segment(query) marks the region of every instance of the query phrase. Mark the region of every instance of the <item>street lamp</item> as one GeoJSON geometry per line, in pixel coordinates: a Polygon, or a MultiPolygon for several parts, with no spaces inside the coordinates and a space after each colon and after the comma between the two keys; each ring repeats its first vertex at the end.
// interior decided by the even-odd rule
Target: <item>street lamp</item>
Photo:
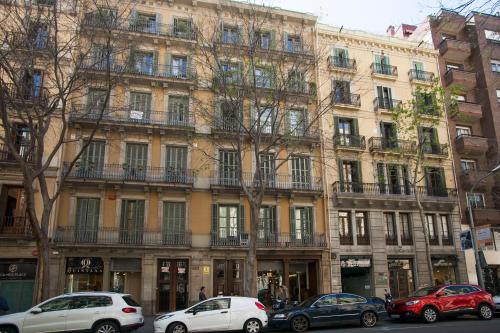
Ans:
{"type": "MultiPolygon", "coordinates": [[[[467,200],[467,207],[471,232],[471,237],[474,254],[475,260],[475,265],[478,282],[479,286],[484,289],[484,283],[483,274],[479,259],[479,251],[478,253],[476,234],[475,227],[471,202],[470,198],[466,198],[467,200]]],[[[499,164],[484,176],[475,182],[471,188],[470,193],[473,194],[476,186],[482,181],[493,174],[500,170],[500,164],[499,164]]]]}

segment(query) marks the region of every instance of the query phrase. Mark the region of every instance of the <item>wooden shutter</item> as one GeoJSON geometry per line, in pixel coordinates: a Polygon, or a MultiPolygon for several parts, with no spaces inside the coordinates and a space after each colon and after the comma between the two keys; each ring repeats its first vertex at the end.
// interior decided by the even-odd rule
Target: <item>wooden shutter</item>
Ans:
{"type": "Polygon", "coordinates": [[[171,168],[179,171],[187,169],[187,147],[167,146],[166,149],[166,160],[165,165],[167,168],[171,168]]]}
{"type": "Polygon", "coordinates": [[[242,205],[239,205],[238,216],[238,233],[243,233],[245,230],[245,207],[242,203],[242,205]]]}
{"type": "Polygon", "coordinates": [[[295,235],[296,231],[295,210],[295,208],[293,207],[289,207],[289,221],[290,235],[293,237],[295,235]]]}
{"type": "Polygon", "coordinates": [[[219,205],[217,204],[212,204],[212,231],[215,235],[218,234],[219,216],[219,205]]]}
{"type": "Polygon", "coordinates": [[[155,15],[156,33],[159,34],[162,32],[162,17],[161,13],[156,13],[155,15]]]}
{"type": "Polygon", "coordinates": [[[363,183],[362,174],[362,172],[361,161],[357,161],[355,162],[356,166],[356,178],[358,183],[361,184],[363,183]]]}
{"type": "Polygon", "coordinates": [[[360,135],[359,134],[358,119],[354,118],[353,120],[352,118],[352,134],[356,136],[360,135]]]}
{"type": "Polygon", "coordinates": [[[141,166],[145,167],[147,164],[147,153],[148,145],[146,144],[137,144],[127,143],[126,148],[126,163],[131,167],[136,167],[141,166]]]}

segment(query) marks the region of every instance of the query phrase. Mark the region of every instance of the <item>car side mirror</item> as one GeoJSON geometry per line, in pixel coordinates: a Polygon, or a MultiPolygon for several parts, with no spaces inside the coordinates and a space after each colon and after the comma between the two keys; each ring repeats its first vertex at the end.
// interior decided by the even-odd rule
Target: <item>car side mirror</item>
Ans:
{"type": "Polygon", "coordinates": [[[41,308],[37,307],[36,307],[32,309],[31,308],[30,313],[35,314],[39,314],[43,312],[41,308]]]}

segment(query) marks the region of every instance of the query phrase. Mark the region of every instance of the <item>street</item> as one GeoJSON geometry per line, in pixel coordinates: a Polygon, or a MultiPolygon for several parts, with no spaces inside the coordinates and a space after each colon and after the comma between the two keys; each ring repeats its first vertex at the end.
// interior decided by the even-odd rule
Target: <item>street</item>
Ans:
{"type": "MultiPolygon", "coordinates": [[[[356,326],[342,326],[325,329],[307,331],[311,333],[327,333],[331,332],[340,333],[354,333],[361,332],[368,333],[385,332],[389,331],[411,333],[469,333],[473,332],[490,333],[496,333],[500,332],[500,318],[498,317],[490,321],[484,321],[471,317],[462,317],[457,319],[445,320],[440,321],[434,324],[429,325],[419,322],[411,322],[409,323],[386,321],[379,323],[375,328],[369,329],[356,326]]],[[[153,333],[152,322],[153,318],[148,316],[144,327],[137,331],[139,333],[153,333]]]]}

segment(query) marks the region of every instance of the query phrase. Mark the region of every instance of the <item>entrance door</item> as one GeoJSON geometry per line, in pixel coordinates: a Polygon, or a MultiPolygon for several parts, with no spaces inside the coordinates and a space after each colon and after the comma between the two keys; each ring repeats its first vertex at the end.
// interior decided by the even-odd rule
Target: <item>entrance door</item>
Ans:
{"type": "Polygon", "coordinates": [[[243,262],[240,260],[214,260],[214,274],[213,278],[214,284],[214,296],[221,294],[227,296],[232,296],[243,295],[243,262]]]}
{"type": "Polygon", "coordinates": [[[181,260],[159,259],[158,262],[157,298],[157,308],[158,312],[169,312],[187,308],[188,260],[181,260]]]}
{"type": "Polygon", "coordinates": [[[13,313],[18,312],[25,311],[31,307],[33,302],[34,282],[33,280],[19,280],[17,281],[0,281],[0,294],[7,300],[9,307],[9,313],[13,313]]]}
{"type": "Polygon", "coordinates": [[[413,291],[412,288],[411,272],[407,269],[401,268],[396,269],[389,269],[389,281],[391,294],[394,299],[404,298],[409,296],[409,294],[413,291]]]}

